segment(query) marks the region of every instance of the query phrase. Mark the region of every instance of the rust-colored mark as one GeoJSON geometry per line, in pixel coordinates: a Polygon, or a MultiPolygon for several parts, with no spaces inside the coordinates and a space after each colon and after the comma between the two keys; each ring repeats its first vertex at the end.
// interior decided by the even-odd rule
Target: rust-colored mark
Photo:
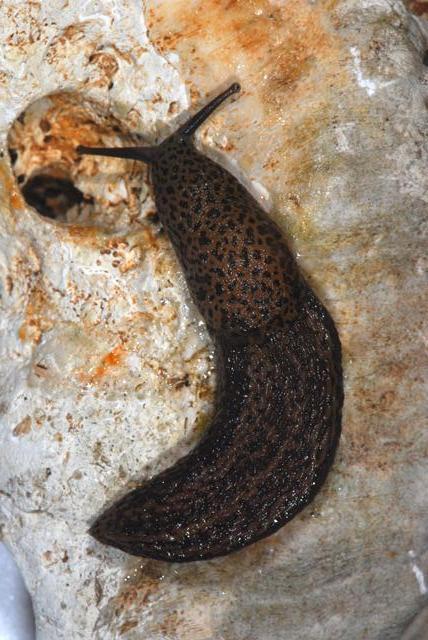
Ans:
{"type": "Polygon", "coordinates": [[[99,246],[103,241],[100,230],[93,226],[73,225],[73,224],[66,227],[66,231],[68,239],[75,244],[83,244],[95,248],[99,246]]]}
{"type": "Polygon", "coordinates": [[[37,345],[40,342],[42,333],[40,327],[40,322],[36,319],[30,319],[28,322],[26,321],[21,325],[18,331],[18,336],[21,342],[32,342],[37,345]]]}
{"type": "Polygon", "coordinates": [[[19,339],[23,342],[27,341],[27,328],[25,323],[21,325],[18,331],[18,335],[19,339]]]}
{"type": "Polygon", "coordinates": [[[406,0],[405,3],[410,11],[419,16],[428,17],[428,0],[406,0]]]}
{"type": "Polygon", "coordinates": [[[120,626],[119,631],[119,635],[123,635],[138,625],[138,621],[136,620],[130,620],[125,622],[120,626]]]}
{"type": "Polygon", "coordinates": [[[96,64],[110,80],[117,72],[119,68],[117,61],[114,56],[104,51],[97,51],[89,56],[89,63],[96,64]]]}
{"type": "Polygon", "coordinates": [[[155,318],[155,317],[152,313],[144,311],[139,311],[134,314],[135,320],[137,324],[139,330],[143,330],[145,325],[148,323],[150,323],[154,322],[155,318]]]}
{"type": "Polygon", "coordinates": [[[48,563],[51,563],[52,559],[52,551],[50,550],[48,550],[44,552],[42,556],[44,560],[48,563]]]}
{"type": "Polygon", "coordinates": [[[13,430],[13,435],[17,437],[19,437],[23,436],[27,434],[31,431],[32,422],[32,418],[28,415],[26,417],[17,424],[13,430]]]}
{"type": "Polygon", "coordinates": [[[85,24],[73,24],[68,26],[67,26],[61,34],[52,40],[46,54],[46,58],[49,64],[54,64],[57,59],[65,58],[65,55],[77,47],[79,42],[85,37],[85,24]]]}
{"type": "Polygon", "coordinates": [[[118,616],[128,617],[131,611],[139,611],[157,597],[161,588],[164,574],[160,563],[148,560],[148,561],[139,559],[137,569],[131,571],[129,577],[122,586],[121,590],[113,599],[111,603],[118,616]]]}
{"type": "Polygon", "coordinates": [[[12,175],[9,170],[4,163],[0,163],[0,183],[4,191],[5,196],[9,201],[10,207],[13,209],[17,209],[25,207],[25,203],[21,194],[12,175]]]}
{"type": "MultiPolygon", "coordinates": [[[[142,248],[141,240],[136,238],[132,246],[129,246],[129,241],[124,238],[110,238],[100,250],[101,255],[110,255],[112,258],[112,266],[118,269],[121,273],[125,273],[136,267],[140,264],[142,248]]],[[[143,230],[143,236],[145,239],[145,233],[143,230]]],[[[146,243],[150,246],[149,242],[146,243]]],[[[145,240],[143,240],[144,245],[145,240]]]]}
{"type": "Polygon", "coordinates": [[[120,365],[123,359],[125,352],[123,344],[119,344],[102,358],[100,364],[89,374],[82,374],[81,377],[83,381],[93,383],[98,381],[109,373],[110,373],[112,369],[120,365]]]}
{"type": "Polygon", "coordinates": [[[24,207],[25,205],[23,198],[20,192],[13,186],[10,191],[9,194],[10,203],[12,207],[16,209],[24,207]]]}
{"type": "MultiPolygon", "coordinates": [[[[190,4],[182,0],[171,4],[163,0],[148,3],[147,19],[152,41],[161,52],[176,50],[189,62],[189,74],[203,76],[203,71],[209,67],[221,83],[228,74],[243,68],[248,87],[266,86],[265,99],[275,102],[279,94],[290,93],[297,82],[306,78],[311,70],[319,77],[320,70],[336,60],[340,45],[339,39],[329,24],[331,14],[334,10],[335,2],[322,2],[315,5],[299,0],[291,0],[280,5],[266,0],[239,0],[232,2],[228,0],[198,0],[190,4]]],[[[208,74],[211,84],[217,80],[208,74]]]]}
{"type": "Polygon", "coordinates": [[[49,305],[46,298],[46,292],[37,285],[35,285],[31,293],[31,296],[25,310],[25,319],[18,331],[18,337],[23,342],[31,342],[35,344],[39,343],[44,332],[50,329],[53,323],[52,316],[49,312],[49,305]]]}
{"type": "Polygon", "coordinates": [[[46,148],[46,137],[40,145],[34,138],[32,154],[46,154],[46,160],[49,160],[48,153],[52,153],[52,162],[56,161],[59,151],[64,159],[70,162],[74,159],[76,154],[75,149],[78,144],[96,145],[99,141],[98,131],[94,128],[94,124],[88,116],[87,109],[82,105],[78,105],[76,101],[63,94],[55,94],[49,97],[53,106],[46,113],[44,117],[46,121],[50,123],[49,138],[49,144],[46,148]]]}
{"type": "MultiPolygon", "coordinates": [[[[166,615],[162,621],[159,625],[159,631],[167,638],[176,638],[183,637],[183,633],[185,625],[183,623],[183,617],[179,615],[178,611],[172,611],[166,615]]],[[[185,638],[187,639],[187,632],[185,638]]]]}
{"type": "Polygon", "coordinates": [[[153,230],[149,227],[145,227],[143,230],[143,245],[145,249],[150,249],[155,250],[159,248],[159,244],[157,236],[154,234],[153,230]]]}

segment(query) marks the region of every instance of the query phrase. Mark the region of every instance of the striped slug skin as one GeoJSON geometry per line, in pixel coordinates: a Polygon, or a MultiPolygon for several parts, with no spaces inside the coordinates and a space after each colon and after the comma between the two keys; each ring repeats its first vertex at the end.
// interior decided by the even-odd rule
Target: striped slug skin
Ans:
{"type": "Polygon", "coordinates": [[[305,282],[279,228],[233,175],[195,149],[192,135],[218,105],[241,88],[235,82],[158,146],[115,149],[78,147],[78,152],[136,159],[149,163],[158,214],[183,268],[194,301],[204,317],[216,347],[218,385],[213,419],[201,441],[188,455],[120,499],[99,516],[89,531],[96,539],[134,555],[179,562],[208,559],[231,553],[275,532],[307,505],[321,486],[332,463],[340,435],[343,398],[340,343],[331,317],[305,282]]]}

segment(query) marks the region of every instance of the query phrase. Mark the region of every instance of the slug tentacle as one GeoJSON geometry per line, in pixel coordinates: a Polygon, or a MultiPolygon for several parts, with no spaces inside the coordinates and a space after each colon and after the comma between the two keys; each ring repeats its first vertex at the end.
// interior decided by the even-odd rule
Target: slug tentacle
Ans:
{"type": "Polygon", "coordinates": [[[115,157],[119,158],[139,160],[149,164],[153,163],[155,161],[158,151],[158,147],[120,147],[116,148],[96,147],[90,147],[79,145],[76,149],[77,153],[82,154],[104,156],[115,157]]]}
{"type": "Polygon", "coordinates": [[[216,109],[230,96],[240,91],[240,87],[239,83],[232,83],[225,91],[218,95],[206,105],[203,107],[193,116],[177,131],[177,135],[192,136],[199,127],[212,113],[216,109]]]}
{"type": "Polygon", "coordinates": [[[276,531],[306,505],[318,491],[332,463],[340,434],[343,397],[340,344],[333,322],[300,274],[279,228],[238,181],[223,168],[197,151],[189,137],[210,113],[240,87],[233,85],[161,144],[151,156],[151,176],[158,213],[182,265],[191,294],[205,320],[216,345],[218,376],[214,417],[202,440],[188,455],[112,505],[91,527],[90,533],[100,541],[134,554],[170,561],[187,561],[207,559],[230,553],[276,531]]]}

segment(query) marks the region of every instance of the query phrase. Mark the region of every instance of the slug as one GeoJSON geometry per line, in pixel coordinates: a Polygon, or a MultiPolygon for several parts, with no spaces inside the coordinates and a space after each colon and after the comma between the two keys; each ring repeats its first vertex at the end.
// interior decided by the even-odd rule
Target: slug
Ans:
{"type": "Polygon", "coordinates": [[[340,434],[343,397],[340,342],[332,319],[303,278],[280,230],[241,183],[225,169],[195,149],[192,138],[196,130],[223,101],[241,89],[235,82],[157,146],[151,147],[99,148],[77,147],[78,153],[130,158],[148,163],[158,214],[179,258],[193,299],[204,318],[215,345],[218,381],[213,420],[195,449],[172,466],[124,496],[98,517],[89,533],[99,541],[131,554],[173,562],[204,560],[231,553],[275,532],[310,502],[322,484],[332,463],[340,434]]]}

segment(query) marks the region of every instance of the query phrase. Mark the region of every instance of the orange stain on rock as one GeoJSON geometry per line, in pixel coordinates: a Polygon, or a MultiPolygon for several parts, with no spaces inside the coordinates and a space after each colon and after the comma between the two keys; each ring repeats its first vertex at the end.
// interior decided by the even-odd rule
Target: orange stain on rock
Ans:
{"type": "Polygon", "coordinates": [[[36,284],[32,289],[29,301],[25,309],[25,317],[24,321],[18,330],[18,337],[23,342],[32,342],[34,345],[40,343],[43,333],[51,329],[54,322],[53,320],[52,307],[48,300],[44,289],[40,285],[36,284]]]}
{"type": "Polygon", "coordinates": [[[25,203],[18,187],[13,176],[6,165],[2,162],[0,165],[0,184],[3,190],[7,200],[9,200],[10,207],[13,209],[18,209],[24,207],[25,203]]]}
{"type": "Polygon", "coordinates": [[[164,0],[148,3],[148,24],[150,37],[161,54],[175,49],[188,65],[182,72],[190,78],[198,77],[204,82],[204,76],[210,80],[207,89],[212,90],[213,82],[223,82],[229,73],[238,73],[241,68],[246,79],[245,89],[260,91],[260,87],[267,87],[262,99],[275,101],[278,95],[292,90],[295,83],[305,78],[311,73],[319,76],[319,72],[337,58],[340,47],[340,42],[330,23],[330,15],[335,3],[329,2],[319,3],[315,6],[300,0],[290,0],[282,6],[263,0],[219,0],[197,1],[190,4],[183,0],[172,4],[164,0]],[[208,69],[212,72],[206,75],[202,72],[208,69]]]}
{"type": "Polygon", "coordinates": [[[428,0],[406,0],[405,3],[408,9],[415,14],[419,16],[428,17],[428,0]]]}
{"type": "Polygon", "coordinates": [[[87,226],[75,224],[72,224],[65,227],[59,228],[58,233],[63,237],[65,236],[68,241],[76,245],[88,247],[94,249],[102,249],[105,244],[105,238],[102,230],[94,226],[87,226]]]}
{"type": "Polygon", "coordinates": [[[24,419],[20,421],[18,425],[13,429],[13,435],[17,437],[24,436],[22,435],[26,435],[31,431],[32,423],[32,419],[28,414],[24,419]]]}
{"type": "Polygon", "coordinates": [[[97,382],[110,373],[111,371],[122,363],[124,356],[126,352],[124,348],[123,344],[119,344],[102,358],[100,364],[87,374],[81,374],[81,380],[92,384],[97,382]]]}
{"type": "Polygon", "coordinates": [[[21,342],[32,342],[35,344],[39,344],[42,336],[41,322],[39,318],[31,318],[31,317],[23,323],[20,327],[18,331],[18,336],[21,342]]]}
{"type": "MultiPolygon", "coordinates": [[[[49,130],[40,146],[33,138],[33,153],[45,153],[49,161],[49,153],[52,154],[51,162],[56,162],[59,151],[62,158],[71,162],[76,156],[75,148],[79,144],[83,144],[96,146],[100,142],[99,128],[95,128],[93,122],[88,116],[87,110],[83,105],[79,105],[76,100],[70,100],[70,96],[66,94],[57,94],[50,96],[52,107],[46,112],[44,119],[49,125],[49,130]]],[[[106,128],[105,133],[110,133],[106,128]]]]}

